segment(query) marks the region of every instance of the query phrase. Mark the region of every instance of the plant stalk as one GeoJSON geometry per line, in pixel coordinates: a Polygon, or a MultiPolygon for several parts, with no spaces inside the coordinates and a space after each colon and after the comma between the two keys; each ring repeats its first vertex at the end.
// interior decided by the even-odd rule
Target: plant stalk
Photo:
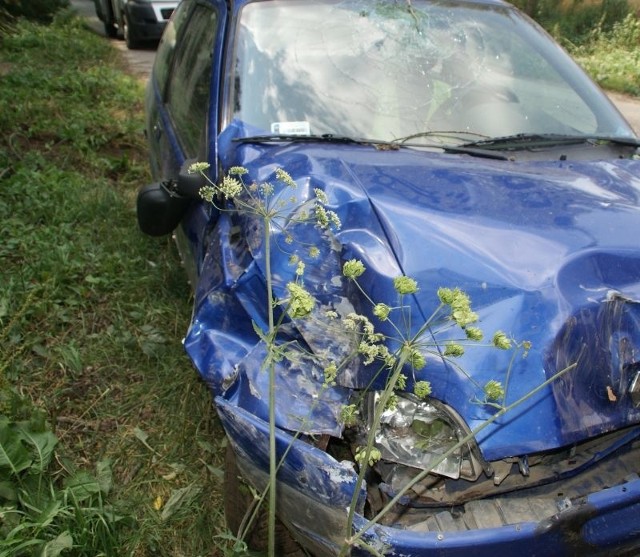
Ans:
{"type": "MultiPolygon", "coordinates": [[[[277,497],[276,488],[277,466],[275,425],[275,361],[270,356],[269,367],[269,494],[268,517],[268,557],[275,557],[275,524],[277,497]]],[[[273,287],[271,271],[271,251],[270,218],[265,215],[263,221],[265,244],[265,268],[267,293],[268,323],[268,338],[271,346],[267,347],[269,351],[273,349],[275,341],[274,309],[273,300],[273,287]]]]}
{"type": "MultiPolygon", "coordinates": [[[[346,528],[346,539],[348,540],[351,536],[357,503],[368,465],[368,460],[375,441],[376,427],[371,427],[368,435],[365,456],[361,464],[349,509],[348,518],[346,528]]],[[[381,417],[392,394],[399,375],[407,362],[409,355],[409,349],[403,348],[400,353],[399,358],[395,365],[392,376],[375,409],[374,415],[373,424],[379,424],[381,417]]],[[[340,557],[346,556],[346,551],[351,544],[344,544],[340,553],[340,557]]],[[[351,538],[352,541],[356,541],[360,538],[351,538]]]]}

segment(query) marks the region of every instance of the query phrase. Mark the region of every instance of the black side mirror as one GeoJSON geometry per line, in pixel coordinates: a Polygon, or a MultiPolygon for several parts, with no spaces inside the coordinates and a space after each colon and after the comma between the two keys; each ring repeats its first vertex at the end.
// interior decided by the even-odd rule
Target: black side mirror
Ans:
{"type": "Polygon", "coordinates": [[[191,202],[190,198],[179,194],[176,190],[176,182],[171,181],[152,184],[142,188],[138,193],[137,200],[137,216],[139,228],[146,234],[153,236],[162,236],[170,233],[177,227],[191,202]]]}
{"type": "Polygon", "coordinates": [[[194,159],[190,159],[185,161],[181,168],[177,179],[176,190],[180,195],[195,199],[200,199],[199,192],[201,188],[207,184],[205,178],[199,173],[190,173],[189,170],[192,164],[197,161],[194,159]]]}
{"type": "Polygon", "coordinates": [[[200,199],[199,192],[201,187],[206,185],[206,180],[198,173],[189,173],[188,169],[196,161],[188,159],[182,166],[177,179],[154,184],[144,187],[138,192],[137,201],[137,216],[140,229],[146,234],[153,236],[161,236],[171,233],[179,224],[192,200],[200,199]]]}

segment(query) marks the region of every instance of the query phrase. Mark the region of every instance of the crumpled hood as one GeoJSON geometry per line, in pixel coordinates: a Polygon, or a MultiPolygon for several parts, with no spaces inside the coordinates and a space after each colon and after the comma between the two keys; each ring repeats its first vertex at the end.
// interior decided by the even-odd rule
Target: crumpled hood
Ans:
{"type": "MultiPolygon", "coordinates": [[[[629,391],[640,369],[640,165],[639,161],[517,163],[418,153],[391,153],[382,163],[373,160],[343,163],[366,193],[403,273],[416,279],[421,287],[416,299],[424,317],[430,315],[437,303],[434,294],[438,287],[459,287],[470,295],[486,336],[499,329],[520,341],[530,341],[534,349],[510,364],[509,355],[490,350],[469,350],[459,363],[482,386],[491,378],[506,383],[507,369],[511,366],[506,403],[517,400],[572,363],[577,366],[480,436],[482,449],[488,458],[531,452],[565,445],[639,421],[640,415],[629,391]]],[[[454,369],[434,366],[424,371],[438,396],[457,410],[472,428],[488,417],[487,411],[471,401],[478,396],[465,376],[454,369]]],[[[357,245],[353,251],[369,266],[374,262],[368,249],[357,245]]],[[[382,277],[371,280],[373,287],[382,277]]]]}
{"type": "MultiPolygon", "coordinates": [[[[498,329],[520,341],[531,341],[529,355],[512,360],[512,353],[481,347],[468,350],[458,363],[474,380],[470,381],[457,367],[431,360],[417,379],[429,379],[435,396],[455,409],[472,429],[488,418],[493,410],[477,403],[478,387],[493,379],[508,384],[507,403],[515,402],[566,366],[577,366],[482,432],[478,438],[485,457],[490,460],[554,448],[640,421],[630,388],[640,367],[640,161],[622,160],[595,162],[509,162],[411,150],[379,151],[372,147],[323,145],[237,145],[231,149],[232,131],[227,130],[224,168],[237,165],[248,167],[251,176],[259,180],[281,166],[300,184],[324,189],[343,224],[337,235],[341,248],[340,261],[358,257],[367,269],[360,282],[374,302],[397,303],[391,280],[402,273],[413,277],[421,287],[416,297],[415,328],[439,305],[436,292],[439,287],[458,287],[468,293],[488,339],[498,329]]],[[[197,366],[204,353],[196,338],[204,329],[203,304],[215,288],[201,284],[193,328],[185,342],[197,366]]],[[[328,406],[345,403],[349,389],[365,387],[371,378],[367,367],[361,367],[331,394],[328,406]]],[[[237,341],[232,351],[235,358],[253,350],[237,341]]],[[[351,293],[350,300],[359,311],[367,311],[362,299],[351,293]]],[[[255,396],[256,385],[245,388],[255,396]]]]}

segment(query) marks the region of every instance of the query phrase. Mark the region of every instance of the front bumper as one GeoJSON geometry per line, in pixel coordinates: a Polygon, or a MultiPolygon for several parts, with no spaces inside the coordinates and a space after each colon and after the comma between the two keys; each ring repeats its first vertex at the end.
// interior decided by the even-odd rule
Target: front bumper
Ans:
{"type": "MultiPolygon", "coordinates": [[[[477,528],[464,531],[414,531],[391,526],[375,525],[364,534],[363,539],[383,555],[409,557],[430,556],[474,557],[517,556],[580,556],[613,554],[617,556],[640,554],[640,479],[637,474],[628,475],[623,483],[606,489],[598,490],[568,504],[566,509],[535,521],[524,521],[493,528],[477,528]]],[[[339,462],[325,452],[277,430],[277,449],[280,456],[290,447],[279,473],[278,515],[302,546],[318,556],[336,556],[345,534],[346,517],[356,480],[356,473],[351,462],[339,462]]],[[[237,455],[238,467],[246,478],[260,490],[268,482],[268,424],[218,396],[216,403],[224,427],[237,455]]],[[[354,527],[357,532],[368,523],[363,514],[366,495],[364,490],[360,495],[354,527]]],[[[350,555],[370,556],[368,551],[355,547],[350,555]]]]}

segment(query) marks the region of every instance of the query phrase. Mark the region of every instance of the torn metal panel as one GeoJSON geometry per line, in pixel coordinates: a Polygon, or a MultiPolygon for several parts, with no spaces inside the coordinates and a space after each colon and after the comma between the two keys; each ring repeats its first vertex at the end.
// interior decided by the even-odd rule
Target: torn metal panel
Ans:
{"type": "MultiPolygon", "coordinates": [[[[597,434],[615,429],[623,425],[637,423],[640,418],[640,410],[636,403],[637,395],[634,389],[640,368],[640,303],[615,292],[601,292],[601,302],[583,306],[570,316],[562,327],[549,351],[548,360],[549,374],[573,362],[577,362],[576,370],[562,378],[553,385],[553,392],[560,418],[567,433],[576,437],[586,432],[597,434]]],[[[582,270],[583,284],[588,285],[593,279],[588,270],[598,273],[598,280],[620,264],[619,258],[624,257],[624,268],[630,271],[629,279],[634,282],[640,277],[640,259],[635,260],[628,256],[593,257],[588,268],[582,270]],[[598,260],[597,267],[591,266],[598,260]],[[632,272],[634,266],[638,275],[632,272]]],[[[610,279],[605,284],[614,284],[610,279]]]]}
{"type": "MultiPolygon", "coordinates": [[[[296,531],[302,536],[314,536],[318,545],[318,555],[335,555],[345,535],[346,515],[356,483],[356,473],[352,462],[338,462],[325,452],[278,429],[276,433],[278,459],[287,451],[287,457],[282,461],[278,471],[279,491],[278,503],[280,516],[296,531]]],[[[264,489],[268,482],[269,456],[269,427],[267,423],[246,411],[219,397],[215,402],[223,424],[236,453],[239,467],[246,479],[259,489],[264,489]]],[[[364,513],[365,485],[359,499],[357,512],[364,513]]]]}
{"type": "MultiPolygon", "coordinates": [[[[316,186],[324,190],[343,224],[335,236],[341,251],[329,246],[322,260],[322,273],[311,274],[304,285],[319,296],[325,309],[340,308],[344,304],[366,314],[370,304],[340,278],[340,262],[352,258],[361,259],[368,270],[360,282],[370,298],[394,307],[397,301],[392,279],[406,273],[425,286],[413,299],[415,327],[437,307],[436,287],[457,285],[470,295],[485,331],[502,330],[516,338],[530,341],[533,347],[526,359],[517,359],[512,368],[508,403],[529,392],[562,367],[549,365],[549,351],[570,315],[601,306],[611,288],[634,300],[639,289],[635,236],[628,232],[637,225],[640,162],[622,159],[615,162],[563,163],[518,163],[505,172],[503,161],[463,159],[452,170],[446,157],[423,152],[397,151],[382,153],[344,146],[280,146],[236,143],[234,139],[254,132],[237,121],[219,139],[226,153],[225,164],[246,166],[254,176],[264,177],[279,163],[301,184],[300,201],[316,186]]],[[[579,441],[592,433],[638,420],[637,412],[619,413],[610,404],[601,408],[607,415],[595,430],[579,426],[584,418],[577,404],[573,410],[575,427],[553,418],[559,412],[551,388],[547,388],[479,435],[483,454],[490,461],[511,454],[524,454],[579,441]]],[[[479,394],[465,376],[436,358],[415,379],[428,379],[440,399],[460,413],[472,429],[492,414],[472,402],[479,394]]],[[[234,295],[256,322],[264,322],[259,294],[264,282],[264,260],[254,247],[244,275],[237,282],[234,295]]],[[[503,380],[510,363],[510,354],[487,350],[469,350],[459,363],[481,385],[492,379],[503,380]]],[[[345,337],[332,328],[332,335],[315,334],[315,325],[302,323],[298,331],[314,348],[319,338],[335,337],[325,342],[325,353],[345,345],[345,337]]],[[[336,380],[348,388],[365,388],[377,370],[372,366],[357,366],[336,380]]],[[[276,286],[282,290],[292,271],[285,250],[275,254],[276,286]]],[[[323,244],[318,233],[300,230],[303,240],[323,244]]],[[[433,330],[436,339],[446,340],[450,334],[447,330],[433,330]]],[[[579,344],[586,340],[578,329],[571,342],[579,344]]],[[[378,322],[381,331],[392,336],[394,330],[378,322]]],[[[569,365],[574,355],[569,349],[562,365],[569,365]]]]}
{"type": "MultiPolygon", "coordinates": [[[[337,437],[341,437],[343,426],[340,421],[340,412],[349,399],[350,390],[337,386],[324,386],[323,369],[302,352],[297,352],[297,359],[291,354],[283,360],[275,363],[276,423],[278,427],[292,431],[298,431],[310,434],[329,434],[337,437]]],[[[265,362],[267,354],[262,344],[258,344],[243,358],[237,364],[238,382],[225,396],[243,409],[248,410],[258,418],[268,421],[269,368],[265,362]]]]}

